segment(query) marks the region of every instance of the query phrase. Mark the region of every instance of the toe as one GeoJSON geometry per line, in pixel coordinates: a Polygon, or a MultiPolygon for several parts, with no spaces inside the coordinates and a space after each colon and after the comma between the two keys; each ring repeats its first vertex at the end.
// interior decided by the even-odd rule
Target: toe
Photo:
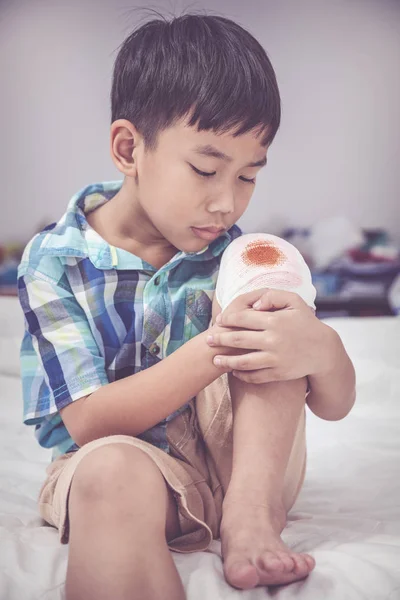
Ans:
{"type": "Polygon", "coordinates": [[[262,569],[269,571],[281,572],[285,571],[285,565],[282,561],[280,557],[277,553],[270,551],[266,551],[260,556],[257,561],[257,566],[262,569]]]}
{"type": "Polygon", "coordinates": [[[250,561],[240,560],[229,564],[225,563],[224,570],[226,579],[230,585],[239,589],[251,589],[255,587],[259,584],[259,577],[257,569],[250,561]]]}
{"type": "Polygon", "coordinates": [[[307,562],[304,555],[300,554],[292,554],[293,562],[294,560],[295,566],[293,571],[297,576],[301,577],[305,577],[308,574],[310,570],[307,562]]]}
{"type": "Polygon", "coordinates": [[[284,571],[288,573],[292,571],[295,567],[295,563],[293,560],[292,556],[286,552],[280,551],[278,551],[277,554],[281,560],[284,566],[284,571]]]}
{"type": "Polygon", "coordinates": [[[310,571],[314,569],[316,562],[315,564],[315,560],[311,555],[305,554],[304,555],[305,558],[310,571]]]}

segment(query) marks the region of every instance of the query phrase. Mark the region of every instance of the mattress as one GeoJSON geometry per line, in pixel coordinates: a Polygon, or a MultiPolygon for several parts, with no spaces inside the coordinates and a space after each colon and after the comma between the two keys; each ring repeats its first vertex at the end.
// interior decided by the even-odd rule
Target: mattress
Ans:
{"type": "MultiPolygon", "coordinates": [[[[317,566],[307,579],[274,589],[262,588],[241,592],[230,587],[223,578],[219,541],[214,541],[209,551],[187,555],[172,554],[183,580],[188,600],[259,600],[272,597],[277,600],[400,600],[400,317],[331,319],[328,323],[339,332],[355,365],[357,374],[357,401],[351,413],[343,420],[336,422],[323,421],[307,410],[308,464],[304,487],[288,518],[288,524],[282,535],[285,542],[296,551],[307,552],[314,556],[317,566]]],[[[0,298],[0,600],[63,600],[68,548],[59,544],[56,530],[44,524],[38,516],[36,500],[50,457],[50,452],[39,447],[31,429],[22,424],[21,386],[18,374],[18,348],[22,324],[15,299],[0,298]]]]}

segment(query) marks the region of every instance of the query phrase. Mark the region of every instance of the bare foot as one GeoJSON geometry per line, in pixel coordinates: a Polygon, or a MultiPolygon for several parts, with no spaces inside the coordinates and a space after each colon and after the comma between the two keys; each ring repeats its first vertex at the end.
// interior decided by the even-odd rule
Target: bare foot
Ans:
{"type": "Polygon", "coordinates": [[[244,589],[250,589],[257,586],[280,585],[306,578],[315,566],[315,561],[310,555],[291,551],[281,539],[280,534],[286,523],[286,514],[284,510],[260,505],[250,505],[225,499],[221,529],[222,552],[224,563],[224,572],[227,582],[235,588],[244,589]]]}

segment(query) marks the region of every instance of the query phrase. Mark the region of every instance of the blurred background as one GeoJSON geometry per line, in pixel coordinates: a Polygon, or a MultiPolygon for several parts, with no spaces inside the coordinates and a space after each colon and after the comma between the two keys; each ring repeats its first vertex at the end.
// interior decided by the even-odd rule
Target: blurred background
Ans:
{"type": "MultiPolygon", "coordinates": [[[[194,2],[160,0],[149,5],[167,16],[198,10],[230,17],[249,30],[265,48],[276,71],[282,99],[282,125],[270,150],[268,168],[260,172],[251,205],[239,224],[246,232],[265,231],[286,237],[300,249],[310,266],[318,293],[318,309],[320,316],[400,314],[400,0],[201,0],[194,2]]],[[[0,293],[15,293],[16,268],[22,247],[41,227],[60,218],[72,194],[91,182],[121,178],[109,158],[110,93],[112,66],[120,44],[133,28],[150,18],[137,9],[146,4],[124,0],[0,0],[0,175],[2,185],[0,223],[0,293]]]]}

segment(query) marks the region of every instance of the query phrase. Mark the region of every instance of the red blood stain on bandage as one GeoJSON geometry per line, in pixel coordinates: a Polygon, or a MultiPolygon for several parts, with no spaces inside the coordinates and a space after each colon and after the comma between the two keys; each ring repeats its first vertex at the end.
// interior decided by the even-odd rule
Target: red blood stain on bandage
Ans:
{"type": "Polygon", "coordinates": [[[248,243],[247,245],[242,253],[242,258],[245,263],[250,266],[270,266],[268,267],[283,265],[287,259],[284,253],[276,246],[272,243],[264,240],[258,240],[248,243]]]}

